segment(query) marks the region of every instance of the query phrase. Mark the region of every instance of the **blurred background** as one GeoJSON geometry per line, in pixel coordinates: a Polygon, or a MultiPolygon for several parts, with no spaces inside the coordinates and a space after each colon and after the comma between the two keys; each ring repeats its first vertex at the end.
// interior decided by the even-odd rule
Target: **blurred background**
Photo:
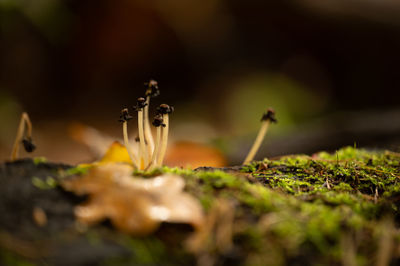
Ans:
{"type": "MultiPolygon", "coordinates": [[[[258,131],[262,114],[269,107],[274,107],[279,123],[271,127],[257,158],[295,153],[311,154],[320,150],[332,151],[346,145],[370,148],[400,150],[400,2],[395,0],[294,0],[288,1],[224,0],[0,0],[0,160],[8,159],[22,111],[28,111],[34,126],[33,136],[38,148],[34,156],[46,156],[49,160],[75,163],[91,161],[97,156],[91,148],[82,144],[82,132],[92,132],[100,145],[121,137],[121,125],[117,122],[122,106],[132,106],[144,92],[143,82],[153,78],[159,82],[161,95],[152,101],[151,111],[160,103],[168,103],[176,107],[171,119],[170,146],[167,164],[181,166],[239,164],[244,159],[258,131]],[[98,130],[93,132],[86,127],[98,130]]],[[[130,126],[134,138],[135,125],[133,121],[130,126]]]]}

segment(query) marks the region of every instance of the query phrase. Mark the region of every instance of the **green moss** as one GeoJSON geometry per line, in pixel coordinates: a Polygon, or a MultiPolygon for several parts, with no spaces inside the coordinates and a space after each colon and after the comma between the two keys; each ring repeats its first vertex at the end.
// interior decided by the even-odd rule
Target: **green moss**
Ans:
{"type": "Polygon", "coordinates": [[[87,174],[90,168],[90,166],[79,166],[75,167],[69,168],[65,170],[64,169],[60,170],[59,169],[58,176],[59,178],[63,178],[72,176],[77,175],[87,174]]]}
{"type": "Polygon", "coordinates": [[[47,158],[43,157],[35,157],[33,160],[34,164],[37,165],[41,164],[46,163],[48,162],[47,158]]]}
{"type": "Polygon", "coordinates": [[[150,171],[140,170],[134,170],[133,173],[134,176],[147,177],[151,177],[159,175],[163,173],[162,168],[155,168],[150,171]]]}
{"type": "Polygon", "coordinates": [[[33,185],[38,188],[44,190],[52,189],[56,187],[58,183],[55,179],[49,176],[44,179],[43,179],[36,177],[32,177],[32,179],[31,180],[33,185]]]}
{"type": "MultiPolygon", "coordinates": [[[[324,264],[332,262],[341,263],[343,252],[343,235],[350,234],[350,238],[357,247],[355,257],[358,262],[366,261],[377,253],[370,248],[378,245],[376,235],[377,225],[381,223],[382,217],[398,217],[400,189],[400,155],[390,152],[372,152],[351,147],[345,147],[332,154],[321,152],[312,156],[303,155],[283,157],[279,159],[252,163],[243,167],[240,174],[235,174],[218,171],[195,171],[178,168],[161,168],[162,172],[179,174],[186,179],[186,190],[199,198],[205,210],[209,209],[216,198],[221,197],[237,202],[235,212],[238,220],[247,217],[242,225],[241,232],[234,236],[242,240],[236,244],[247,250],[251,247],[251,256],[258,257],[268,253],[267,249],[274,245],[274,256],[288,260],[304,256],[303,251],[310,258],[324,264]],[[265,229],[260,221],[265,218],[272,221],[265,229]]],[[[396,243],[400,243],[400,235],[396,233],[396,243]]]]}
{"type": "MultiPolygon", "coordinates": [[[[166,173],[181,175],[186,181],[185,190],[200,200],[206,215],[212,208],[217,199],[224,198],[234,205],[234,225],[233,242],[238,255],[245,265],[289,265],[296,261],[300,265],[338,265],[342,263],[344,254],[351,252],[347,245],[355,247],[353,256],[359,265],[365,265],[378,255],[380,242],[384,234],[383,225],[388,216],[399,222],[400,192],[400,155],[392,152],[367,151],[350,147],[345,147],[332,154],[321,152],[312,156],[302,155],[285,156],[275,160],[265,160],[251,163],[242,167],[240,171],[225,172],[217,169],[210,171],[195,171],[188,169],[162,167],[149,172],[139,171],[134,172],[135,176],[150,177],[166,173]]],[[[181,244],[170,244],[155,235],[144,238],[137,238],[122,236],[119,243],[130,251],[131,256],[110,258],[104,265],[170,265],[195,264],[192,257],[185,252],[181,244]]],[[[217,260],[217,265],[225,265],[218,260],[227,256],[215,246],[215,239],[211,237],[206,253],[217,260]]],[[[59,172],[61,177],[86,173],[88,169],[82,166],[59,172]]],[[[32,178],[34,185],[43,189],[51,188],[54,184],[51,180],[32,178]]],[[[400,245],[400,231],[395,229],[393,236],[395,245],[400,245]]],[[[88,235],[91,244],[96,245],[99,239],[97,235],[88,235]]]]}

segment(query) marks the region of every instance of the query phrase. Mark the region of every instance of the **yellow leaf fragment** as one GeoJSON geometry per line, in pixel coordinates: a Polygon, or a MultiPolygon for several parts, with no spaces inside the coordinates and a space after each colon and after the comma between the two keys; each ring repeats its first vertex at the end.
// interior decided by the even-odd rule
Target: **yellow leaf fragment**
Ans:
{"type": "Polygon", "coordinates": [[[127,150],[126,147],[117,141],[115,141],[110,145],[105,154],[100,161],[100,163],[123,162],[121,163],[131,163],[131,161],[127,150]]]}
{"type": "Polygon", "coordinates": [[[105,219],[110,219],[113,225],[121,231],[135,235],[146,235],[155,231],[161,222],[182,223],[186,223],[191,225],[196,229],[202,227],[204,220],[203,212],[198,200],[189,194],[183,191],[185,184],[181,176],[173,175],[164,175],[146,179],[133,177],[131,174],[133,169],[130,165],[111,163],[94,166],[87,175],[73,179],[67,180],[63,182],[63,187],[68,190],[80,195],[85,194],[89,194],[89,199],[85,204],[75,207],[75,214],[79,222],[88,225],[98,223],[105,219]]]}
{"type": "Polygon", "coordinates": [[[98,161],[96,161],[92,163],[87,163],[79,164],[79,167],[89,168],[94,166],[111,163],[123,163],[132,164],[127,150],[124,145],[123,145],[117,141],[114,141],[109,147],[102,158],[98,161]]]}

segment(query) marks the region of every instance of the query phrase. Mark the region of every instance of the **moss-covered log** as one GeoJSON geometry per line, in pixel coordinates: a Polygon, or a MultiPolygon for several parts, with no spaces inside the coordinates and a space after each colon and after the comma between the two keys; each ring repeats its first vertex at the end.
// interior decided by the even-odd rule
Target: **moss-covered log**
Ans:
{"type": "Polygon", "coordinates": [[[0,191],[0,261],[6,265],[190,265],[197,263],[204,265],[396,265],[400,262],[399,206],[400,202],[400,154],[387,151],[368,151],[347,147],[332,154],[322,152],[312,156],[302,155],[293,155],[256,162],[246,166],[220,169],[206,168],[194,170],[171,168],[158,169],[150,173],[136,172],[141,176],[153,176],[164,172],[179,174],[186,180],[186,191],[198,198],[207,214],[218,218],[205,237],[204,246],[194,254],[185,248],[185,243],[192,230],[188,225],[163,224],[154,235],[138,239],[118,232],[107,222],[90,228],[83,228],[74,222],[73,206],[85,200],[63,190],[58,184],[58,180],[83,173],[85,169],[52,164],[39,160],[26,160],[3,164],[0,169],[0,180],[2,184],[0,191]],[[35,208],[43,210],[47,219],[45,225],[41,225],[33,213],[35,208]],[[217,207],[224,203],[229,208],[217,207]]]}

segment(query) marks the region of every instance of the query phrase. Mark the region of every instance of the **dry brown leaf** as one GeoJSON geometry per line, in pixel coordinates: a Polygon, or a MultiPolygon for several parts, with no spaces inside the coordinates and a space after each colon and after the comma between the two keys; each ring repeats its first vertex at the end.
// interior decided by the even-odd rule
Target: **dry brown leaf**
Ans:
{"type": "Polygon", "coordinates": [[[92,127],[82,124],[78,122],[73,122],[68,127],[68,133],[70,137],[79,143],[83,144],[88,147],[93,155],[97,158],[101,158],[108,150],[110,145],[114,142],[114,138],[107,135],[92,127]]]}
{"type": "Polygon", "coordinates": [[[191,225],[196,229],[201,228],[204,222],[203,212],[198,200],[189,194],[183,191],[185,184],[182,177],[175,175],[164,175],[146,179],[131,176],[133,170],[130,165],[113,163],[99,165],[92,167],[87,175],[64,181],[62,185],[66,189],[80,195],[89,194],[89,199],[85,204],[75,207],[75,214],[79,222],[89,225],[100,222],[105,219],[110,219],[113,225],[121,231],[135,235],[146,235],[155,231],[161,222],[182,223],[186,223],[191,225]]]}

